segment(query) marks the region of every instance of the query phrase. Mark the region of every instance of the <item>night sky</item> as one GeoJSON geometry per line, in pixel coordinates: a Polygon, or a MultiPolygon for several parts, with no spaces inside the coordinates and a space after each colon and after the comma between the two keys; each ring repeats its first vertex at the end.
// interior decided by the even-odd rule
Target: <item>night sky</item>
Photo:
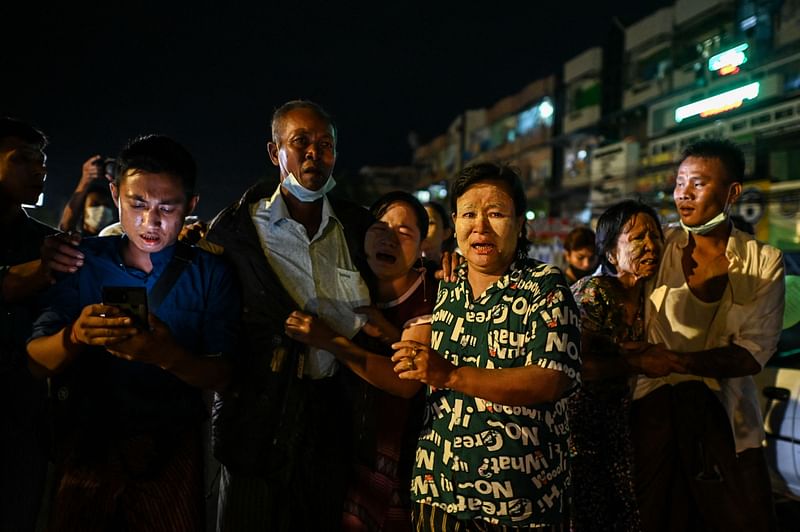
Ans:
{"type": "Polygon", "coordinates": [[[403,2],[354,10],[333,2],[320,7],[308,2],[266,2],[259,7],[195,2],[188,6],[107,1],[90,8],[66,1],[52,7],[2,8],[2,75],[0,79],[0,112],[37,124],[52,139],[48,151],[47,208],[59,209],[79,178],[81,163],[92,154],[115,155],[129,137],[148,132],[166,133],[186,145],[198,159],[201,198],[199,214],[207,218],[235,199],[257,178],[275,174],[266,156],[265,144],[269,134],[268,118],[275,107],[289,99],[306,98],[319,102],[335,116],[340,132],[336,177],[355,176],[363,165],[397,165],[410,163],[409,132],[414,131],[423,144],[442,132],[463,109],[487,107],[542,76],[561,72],[564,61],[603,41],[616,16],[625,27],[670,2],[619,1],[582,3],[564,2],[526,2],[524,7],[503,2],[447,3],[430,1],[423,3],[403,2]]]}

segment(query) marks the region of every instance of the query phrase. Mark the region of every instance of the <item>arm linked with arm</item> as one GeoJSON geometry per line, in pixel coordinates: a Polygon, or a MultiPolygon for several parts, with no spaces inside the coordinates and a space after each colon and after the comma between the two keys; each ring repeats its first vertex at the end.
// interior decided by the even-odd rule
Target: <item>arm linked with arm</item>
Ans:
{"type": "Polygon", "coordinates": [[[785,291],[782,254],[772,248],[768,248],[759,253],[759,266],[757,280],[752,283],[755,293],[736,309],[739,326],[729,337],[727,345],[694,352],[678,352],[667,349],[664,345],[639,344],[627,346],[626,358],[633,369],[646,375],[663,376],[672,373],[688,374],[713,378],[730,378],[757,374],[776,349],[782,325],[785,291]]]}
{"type": "MultiPolygon", "coordinates": [[[[551,286],[543,285],[540,297],[544,299],[536,312],[529,314],[535,322],[526,326],[531,328],[530,338],[526,342],[526,364],[522,366],[501,368],[484,368],[471,365],[456,366],[429,347],[410,342],[400,342],[392,345],[397,351],[393,357],[402,378],[420,380],[433,387],[450,389],[501,404],[512,406],[522,406],[555,401],[563,397],[566,392],[577,384],[580,366],[578,316],[572,295],[563,284],[555,283],[551,286]],[[418,350],[417,362],[410,367],[406,361],[418,350]]],[[[542,282],[553,282],[559,276],[547,275],[542,282]]],[[[534,299],[529,305],[537,304],[534,299]]]]}
{"type": "MultiPolygon", "coordinates": [[[[287,336],[296,340],[333,353],[336,358],[362,379],[376,387],[394,395],[407,398],[413,396],[421,386],[418,382],[401,380],[394,373],[394,365],[389,358],[369,351],[360,346],[348,338],[335,332],[319,319],[299,311],[293,311],[284,323],[287,336]]],[[[406,328],[402,332],[402,338],[413,339],[426,344],[430,342],[430,324],[406,328]]]]}

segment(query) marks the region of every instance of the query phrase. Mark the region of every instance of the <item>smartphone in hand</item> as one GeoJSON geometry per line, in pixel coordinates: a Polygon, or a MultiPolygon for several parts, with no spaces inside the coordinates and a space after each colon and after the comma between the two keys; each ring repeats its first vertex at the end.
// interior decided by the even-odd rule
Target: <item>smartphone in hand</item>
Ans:
{"type": "Polygon", "coordinates": [[[145,330],[149,329],[149,313],[147,299],[147,290],[143,287],[119,286],[104,286],[102,293],[103,304],[116,307],[132,318],[136,326],[145,330]]]}

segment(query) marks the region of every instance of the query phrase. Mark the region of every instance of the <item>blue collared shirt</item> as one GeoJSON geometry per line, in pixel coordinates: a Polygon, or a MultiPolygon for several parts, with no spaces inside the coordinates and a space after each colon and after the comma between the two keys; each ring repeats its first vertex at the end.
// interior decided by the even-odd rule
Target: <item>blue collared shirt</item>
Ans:
{"type": "MultiPolygon", "coordinates": [[[[72,364],[76,370],[92,376],[83,391],[90,394],[92,407],[99,406],[118,423],[118,429],[128,433],[189,424],[202,418],[204,411],[199,390],[185,383],[172,374],[152,364],[119,359],[101,349],[86,349],[72,364]]],[[[153,313],[167,325],[176,341],[196,356],[224,355],[233,349],[240,310],[240,291],[233,272],[221,259],[199,249],[191,264],[186,267],[157,310],[153,313]]],[[[75,273],[64,276],[45,294],[42,313],[34,324],[32,338],[51,335],[76,319],[85,306],[102,302],[102,286],[139,286],[151,291],[174,254],[174,245],[151,255],[153,270],[148,273],[124,265],[120,252],[127,239],[124,235],[83,239],[80,249],[86,257],[84,266],[75,273]]]]}

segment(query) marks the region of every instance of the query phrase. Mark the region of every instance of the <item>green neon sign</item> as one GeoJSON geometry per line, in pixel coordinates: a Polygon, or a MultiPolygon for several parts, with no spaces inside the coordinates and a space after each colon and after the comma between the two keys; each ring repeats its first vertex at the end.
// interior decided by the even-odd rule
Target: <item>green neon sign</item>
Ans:
{"type": "Polygon", "coordinates": [[[749,48],[749,46],[746,42],[735,47],[712,56],[708,61],[708,69],[711,71],[716,71],[725,68],[733,69],[747,62],[747,57],[743,52],[749,48]]]}
{"type": "Polygon", "coordinates": [[[714,115],[734,109],[742,106],[745,100],[752,100],[759,96],[760,82],[754,82],[747,85],[680,107],[675,110],[675,122],[680,122],[685,119],[698,115],[705,117],[714,115]]]}

